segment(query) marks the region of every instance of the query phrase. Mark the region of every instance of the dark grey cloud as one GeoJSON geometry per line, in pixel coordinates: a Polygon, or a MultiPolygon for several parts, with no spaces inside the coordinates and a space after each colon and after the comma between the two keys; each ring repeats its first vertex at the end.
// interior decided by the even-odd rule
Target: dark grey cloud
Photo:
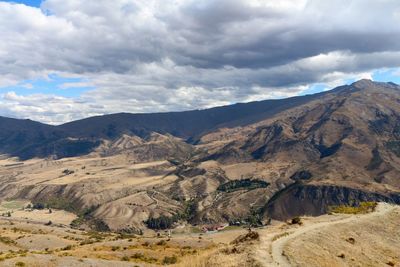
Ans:
{"type": "MultiPolygon", "coordinates": [[[[4,94],[0,104],[0,113],[32,118],[55,123],[90,115],[121,111],[134,112],[145,112],[192,109],[272,97],[283,97],[301,93],[315,83],[322,83],[331,86],[339,84],[349,78],[370,76],[372,71],[383,68],[399,68],[400,62],[400,3],[396,0],[379,0],[375,1],[351,0],[318,1],[314,0],[201,0],[146,0],[85,1],[79,0],[45,0],[40,9],[0,1],[0,87],[15,84],[25,80],[46,77],[49,73],[84,78],[88,85],[95,88],[76,99],[42,95],[21,96],[12,93],[4,94]],[[45,105],[46,101],[57,105],[45,105]]],[[[74,85],[65,84],[65,90],[74,85]]]]}

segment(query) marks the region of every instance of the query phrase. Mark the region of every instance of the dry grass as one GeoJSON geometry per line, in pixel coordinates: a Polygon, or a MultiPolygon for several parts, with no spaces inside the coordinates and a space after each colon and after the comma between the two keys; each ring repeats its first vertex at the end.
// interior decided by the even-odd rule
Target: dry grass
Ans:
{"type": "Polygon", "coordinates": [[[331,206],[329,210],[333,213],[353,214],[365,214],[374,211],[377,205],[377,203],[375,202],[361,202],[359,206],[353,206],[343,205],[335,206],[331,206]]]}
{"type": "Polygon", "coordinates": [[[314,231],[310,231],[291,240],[287,245],[285,249],[285,254],[295,266],[313,267],[330,266],[390,266],[389,263],[399,266],[400,258],[400,233],[398,230],[398,223],[400,219],[400,207],[388,207],[389,212],[373,216],[366,215],[346,217],[355,219],[345,223],[341,223],[324,227],[314,231]]]}

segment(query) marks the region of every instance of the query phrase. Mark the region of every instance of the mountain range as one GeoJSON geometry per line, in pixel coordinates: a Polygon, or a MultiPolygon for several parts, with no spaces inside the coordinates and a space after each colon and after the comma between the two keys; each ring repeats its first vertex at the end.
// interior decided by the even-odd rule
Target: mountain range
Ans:
{"type": "Polygon", "coordinates": [[[193,111],[145,114],[133,114],[123,113],[94,117],[55,126],[29,121],[0,117],[0,152],[5,160],[14,158],[13,162],[4,163],[0,169],[0,199],[28,199],[37,203],[43,203],[84,215],[79,224],[89,227],[103,226],[115,231],[136,231],[149,227],[159,226],[161,217],[171,224],[184,221],[194,224],[231,223],[255,220],[261,222],[276,219],[282,220],[305,214],[316,215],[327,213],[331,205],[346,204],[355,205],[362,201],[382,201],[400,203],[400,85],[361,80],[322,93],[277,100],[268,100],[193,111]]]}

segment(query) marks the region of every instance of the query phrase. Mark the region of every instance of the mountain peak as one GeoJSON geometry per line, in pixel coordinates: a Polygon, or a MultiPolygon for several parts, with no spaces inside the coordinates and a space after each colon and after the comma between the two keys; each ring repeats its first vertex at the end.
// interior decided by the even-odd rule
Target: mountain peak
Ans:
{"type": "Polygon", "coordinates": [[[350,85],[358,89],[366,89],[368,88],[380,86],[380,87],[384,86],[385,87],[396,87],[400,86],[395,83],[391,82],[381,82],[373,81],[369,79],[362,79],[360,80],[355,82],[350,85]]]}
{"type": "Polygon", "coordinates": [[[378,83],[376,82],[375,82],[369,79],[362,79],[360,80],[359,80],[351,84],[354,87],[362,89],[372,86],[374,86],[378,83]]]}

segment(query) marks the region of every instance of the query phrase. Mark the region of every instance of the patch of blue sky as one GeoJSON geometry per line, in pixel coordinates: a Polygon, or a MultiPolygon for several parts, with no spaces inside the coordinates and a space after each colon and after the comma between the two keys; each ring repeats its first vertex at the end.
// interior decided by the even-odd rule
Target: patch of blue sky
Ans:
{"type": "Polygon", "coordinates": [[[24,4],[28,6],[36,7],[40,7],[40,5],[42,1],[43,0],[1,0],[0,2],[18,3],[24,4]]]}
{"type": "Polygon", "coordinates": [[[317,93],[322,92],[333,88],[329,88],[327,85],[318,83],[317,84],[313,84],[306,90],[301,93],[301,95],[308,95],[317,93]]]}
{"type": "Polygon", "coordinates": [[[85,79],[77,78],[72,78],[62,77],[55,74],[50,74],[47,79],[42,78],[34,80],[27,80],[23,81],[16,85],[12,86],[4,87],[0,88],[0,92],[8,92],[12,91],[20,95],[44,94],[55,95],[66,97],[79,97],[83,93],[90,90],[94,89],[94,87],[89,85],[85,79]]]}
{"type": "MultiPolygon", "coordinates": [[[[400,85],[400,68],[384,68],[386,69],[381,69],[373,71],[372,75],[372,79],[373,81],[384,82],[393,82],[400,85]]],[[[333,89],[322,83],[315,83],[317,84],[312,84],[309,88],[301,93],[301,95],[305,95],[317,93],[328,90],[333,89]]],[[[357,81],[359,79],[357,78],[353,78],[349,79],[345,79],[344,84],[350,84],[357,81]]]]}
{"type": "Polygon", "coordinates": [[[393,82],[397,84],[400,84],[400,68],[391,68],[387,69],[383,69],[375,71],[372,76],[374,81],[385,82],[393,82]]]}

